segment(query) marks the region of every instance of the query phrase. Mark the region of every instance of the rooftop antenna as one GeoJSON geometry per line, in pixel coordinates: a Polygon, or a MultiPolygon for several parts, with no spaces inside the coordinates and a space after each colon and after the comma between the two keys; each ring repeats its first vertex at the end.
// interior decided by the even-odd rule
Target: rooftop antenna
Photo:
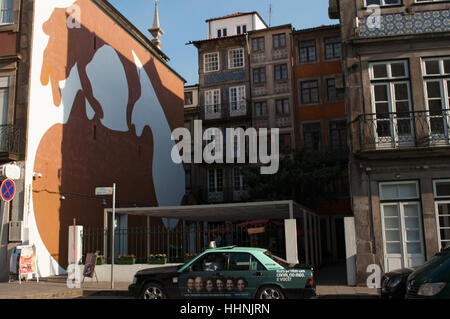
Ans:
{"type": "Polygon", "coordinates": [[[272,1],[270,1],[269,8],[269,27],[271,27],[272,13],[272,1]]]}

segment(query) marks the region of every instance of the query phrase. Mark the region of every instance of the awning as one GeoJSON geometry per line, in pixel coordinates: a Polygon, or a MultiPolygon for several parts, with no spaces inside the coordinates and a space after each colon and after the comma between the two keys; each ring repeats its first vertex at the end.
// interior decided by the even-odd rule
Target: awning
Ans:
{"type": "MultiPolygon", "coordinates": [[[[125,215],[144,216],[149,217],[175,219],[190,221],[202,221],[213,222],[234,221],[239,222],[257,220],[268,220],[273,219],[277,220],[290,219],[298,219],[303,218],[305,214],[315,215],[315,213],[307,208],[293,201],[287,201],[257,202],[242,203],[222,204],[185,206],[163,207],[127,208],[116,208],[116,214],[125,215]]],[[[104,213],[111,213],[113,208],[107,208],[104,213]]]]}

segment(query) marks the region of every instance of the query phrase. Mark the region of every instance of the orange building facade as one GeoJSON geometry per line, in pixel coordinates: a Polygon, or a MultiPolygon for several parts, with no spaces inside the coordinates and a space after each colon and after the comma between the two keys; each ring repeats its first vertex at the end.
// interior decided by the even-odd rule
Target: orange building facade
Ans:
{"type": "Polygon", "coordinates": [[[295,98],[297,121],[297,147],[309,151],[320,151],[339,152],[344,156],[347,150],[345,123],[346,115],[342,81],[341,47],[340,40],[339,25],[333,25],[310,29],[293,31],[293,36],[295,52],[294,56],[295,98]]]}
{"type": "MultiPolygon", "coordinates": [[[[346,165],[348,156],[346,110],[344,98],[341,58],[342,54],[339,24],[302,30],[294,30],[292,34],[293,46],[294,96],[296,123],[296,146],[307,155],[313,153],[326,153],[328,158],[332,158],[346,165]]],[[[345,259],[344,217],[352,216],[348,186],[347,170],[339,181],[334,199],[323,201],[313,210],[320,215],[321,241],[322,249],[326,263],[339,263],[345,259]]]]}

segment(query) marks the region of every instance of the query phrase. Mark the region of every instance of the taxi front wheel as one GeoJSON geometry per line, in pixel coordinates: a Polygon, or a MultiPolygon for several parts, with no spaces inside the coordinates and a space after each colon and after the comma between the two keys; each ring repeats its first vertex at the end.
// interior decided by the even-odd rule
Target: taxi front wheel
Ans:
{"type": "Polygon", "coordinates": [[[285,299],[285,297],[282,291],[279,287],[273,286],[266,286],[261,288],[260,288],[257,294],[257,299],[285,299]]]}
{"type": "Polygon", "coordinates": [[[141,295],[142,300],[143,299],[167,299],[167,297],[165,293],[163,288],[158,284],[154,283],[150,283],[145,285],[141,295]]]}

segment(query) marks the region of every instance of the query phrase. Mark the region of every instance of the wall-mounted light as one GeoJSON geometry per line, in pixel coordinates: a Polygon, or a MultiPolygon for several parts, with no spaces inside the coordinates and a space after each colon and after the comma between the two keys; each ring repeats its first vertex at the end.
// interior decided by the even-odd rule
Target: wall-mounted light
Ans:
{"type": "Polygon", "coordinates": [[[42,174],[37,172],[34,172],[32,176],[34,177],[32,178],[42,178],[42,174]]]}
{"type": "Polygon", "coordinates": [[[65,200],[66,198],[63,194],[60,198],[60,200],[65,200]]]}

